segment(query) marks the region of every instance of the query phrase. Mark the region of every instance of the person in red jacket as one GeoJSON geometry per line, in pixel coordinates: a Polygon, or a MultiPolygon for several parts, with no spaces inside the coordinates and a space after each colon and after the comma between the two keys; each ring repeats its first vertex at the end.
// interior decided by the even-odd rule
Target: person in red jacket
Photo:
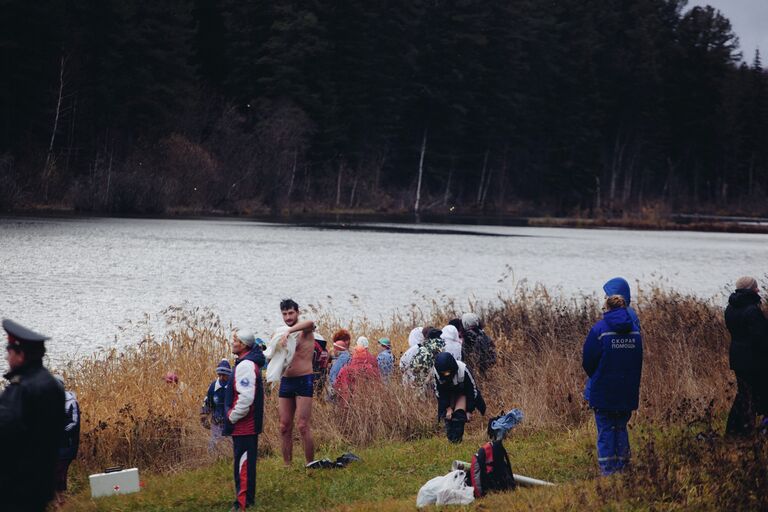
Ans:
{"type": "Polygon", "coordinates": [[[362,382],[375,382],[380,381],[380,375],[376,359],[372,358],[366,347],[358,345],[355,350],[349,363],[341,369],[335,382],[335,388],[343,406],[348,404],[356,386],[362,382]]]}

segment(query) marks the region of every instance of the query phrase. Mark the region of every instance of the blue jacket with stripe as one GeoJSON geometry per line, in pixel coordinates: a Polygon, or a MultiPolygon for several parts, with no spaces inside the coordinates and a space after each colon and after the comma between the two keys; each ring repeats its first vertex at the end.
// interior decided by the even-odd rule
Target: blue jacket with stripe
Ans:
{"type": "Polygon", "coordinates": [[[582,365],[588,376],[584,396],[592,408],[607,411],[629,411],[637,409],[639,401],[639,393],[643,356],[642,338],[633,319],[625,307],[605,312],[603,319],[594,325],[586,338],[583,349],[582,365]]]}

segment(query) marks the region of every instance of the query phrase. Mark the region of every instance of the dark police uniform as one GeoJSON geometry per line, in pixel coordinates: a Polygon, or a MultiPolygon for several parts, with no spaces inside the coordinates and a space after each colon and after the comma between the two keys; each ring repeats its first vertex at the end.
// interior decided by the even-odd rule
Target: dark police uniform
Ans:
{"type": "MultiPolygon", "coordinates": [[[[54,497],[55,471],[61,435],[64,425],[64,390],[43,365],[41,360],[27,360],[24,365],[4,374],[9,383],[0,396],[0,507],[4,512],[27,511],[44,511],[49,501],[54,497]]],[[[10,320],[3,320],[2,325],[8,335],[8,349],[21,349],[43,343],[48,338],[23,327],[10,320]]]]}

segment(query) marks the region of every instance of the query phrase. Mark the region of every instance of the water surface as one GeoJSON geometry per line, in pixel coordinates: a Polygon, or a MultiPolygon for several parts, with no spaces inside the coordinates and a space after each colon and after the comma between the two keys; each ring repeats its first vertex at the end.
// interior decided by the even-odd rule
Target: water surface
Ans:
{"type": "Polygon", "coordinates": [[[708,297],[721,294],[742,273],[763,277],[768,270],[768,235],[683,232],[667,232],[421,224],[292,225],[236,220],[76,219],[0,218],[0,314],[54,337],[49,349],[54,360],[92,352],[98,348],[136,341],[136,333],[118,334],[118,326],[159,312],[171,305],[208,306],[225,321],[252,327],[260,335],[267,335],[280,320],[278,305],[281,298],[292,297],[301,304],[322,305],[343,319],[364,315],[375,319],[425,303],[424,297],[451,297],[463,302],[470,296],[485,301],[512,290],[520,281],[540,282],[566,295],[599,293],[602,282],[619,274],[645,285],[663,278],[670,287],[708,297]]]}

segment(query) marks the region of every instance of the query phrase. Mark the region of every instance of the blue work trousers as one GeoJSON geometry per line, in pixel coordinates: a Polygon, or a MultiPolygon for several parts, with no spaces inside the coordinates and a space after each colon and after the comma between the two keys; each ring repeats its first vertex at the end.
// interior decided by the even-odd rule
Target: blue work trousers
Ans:
{"type": "Polygon", "coordinates": [[[609,475],[624,468],[630,460],[630,448],[627,428],[627,424],[631,415],[631,411],[613,411],[595,410],[595,418],[597,429],[597,441],[598,463],[602,475],[609,475]]]}

